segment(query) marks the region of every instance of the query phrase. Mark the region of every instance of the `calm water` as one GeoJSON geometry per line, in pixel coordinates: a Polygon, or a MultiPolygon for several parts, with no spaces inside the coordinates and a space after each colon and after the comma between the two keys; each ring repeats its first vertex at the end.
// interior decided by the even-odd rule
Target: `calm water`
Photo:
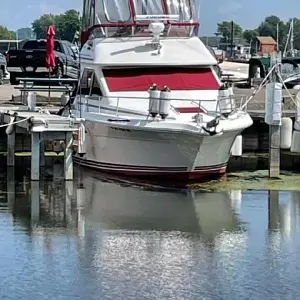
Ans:
{"type": "Polygon", "coordinates": [[[47,299],[114,299],[170,299],[197,300],[300,299],[300,192],[241,191],[233,190],[226,192],[209,192],[186,190],[177,191],[135,187],[102,181],[93,173],[85,172],[73,183],[65,183],[59,179],[40,183],[31,183],[18,171],[15,185],[13,170],[9,170],[9,181],[0,181],[0,299],[42,300],[47,299]]]}

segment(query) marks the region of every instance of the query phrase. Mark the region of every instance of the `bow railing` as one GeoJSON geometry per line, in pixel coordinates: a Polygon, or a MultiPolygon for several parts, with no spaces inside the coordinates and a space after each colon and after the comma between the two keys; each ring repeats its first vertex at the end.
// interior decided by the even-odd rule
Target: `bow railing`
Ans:
{"type": "MultiPolygon", "coordinates": [[[[128,114],[133,114],[147,117],[149,114],[148,109],[149,101],[150,101],[149,97],[139,97],[117,96],[104,96],[92,95],[90,96],[82,96],[72,105],[71,109],[77,111],[95,113],[102,113],[105,111],[109,111],[109,113],[117,117],[120,115],[128,114]],[[135,102],[136,107],[129,102],[134,100],[144,104],[139,105],[135,102]]],[[[224,113],[228,114],[240,111],[247,111],[247,106],[243,105],[247,102],[247,97],[243,95],[233,95],[235,96],[224,97],[220,97],[217,99],[203,99],[199,100],[193,99],[180,99],[176,98],[158,99],[161,101],[170,101],[170,109],[175,115],[179,115],[182,113],[197,113],[220,114],[224,113]],[[178,102],[181,102],[181,105],[177,105],[178,102]],[[182,105],[183,102],[187,104],[182,105]]]]}

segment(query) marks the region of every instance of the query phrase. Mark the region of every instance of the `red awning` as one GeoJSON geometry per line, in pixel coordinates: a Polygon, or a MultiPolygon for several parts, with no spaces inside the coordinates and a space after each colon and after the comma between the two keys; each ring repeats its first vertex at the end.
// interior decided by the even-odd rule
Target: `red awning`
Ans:
{"type": "Polygon", "coordinates": [[[160,88],[166,85],[172,90],[215,90],[221,88],[210,68],[179,68],[171,67],[169,68],[151,68],[117,69],[104,69],[103,72],[108,87],[111,92],[138,91],[146,91],[155,83],[160,88]]]}

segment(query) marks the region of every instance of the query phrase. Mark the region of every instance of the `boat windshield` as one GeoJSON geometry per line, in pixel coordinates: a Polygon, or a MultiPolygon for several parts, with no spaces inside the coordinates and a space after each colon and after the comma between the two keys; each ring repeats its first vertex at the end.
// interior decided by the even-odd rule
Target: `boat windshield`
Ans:
{"type": "MultiPolygon", "coordinates": [[[[153,19],[163,17],[163,22],[168,26],[180,28],[181,34],[177,34],[175,35],[190,34],[191,27],[198,27],[198,15],[195,0],[84,0],[83,23],[84,30],[95,29],[97,27],[96,36],[115,36],[117,32],[120,35],[120,29],[123,27],[122,36],[131,35],[137,35],[141,32],[141,28],[146,28],[153,19]]],[[[172,30],[167,30],[168,34],[172,34],[172,30]]]]}

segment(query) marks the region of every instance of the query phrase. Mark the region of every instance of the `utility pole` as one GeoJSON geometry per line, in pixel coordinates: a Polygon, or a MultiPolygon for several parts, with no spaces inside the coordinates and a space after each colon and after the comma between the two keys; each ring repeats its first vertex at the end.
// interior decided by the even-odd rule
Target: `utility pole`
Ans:
{"type": "Polygon", "coordinates": [[[233,49],[234,33],[234,23],[235,22],[231,21],[231,31],[230,38],[231,36],[230,45],[230,56],[232,59],[233,55],[233,49]]]}
{"type": "Polygon", "coordinates": [[[282,84],[279,82],[277,74],[280,70],[278,65],[281,61],[281,52],[273,52],[271,55],[271,68],[275,66],[270,76],[270,81],[266,87],[266,98],[265,117],[265,121],[269,126],[269,178],[280,178],[280,131],[282,112],[282,84]]]}
{"type": "Polygon", "coordinates": [[[275,50],[279,51],[279,23],[277,23],[276,28],[276,37],[277,49],[275,50]]]}

